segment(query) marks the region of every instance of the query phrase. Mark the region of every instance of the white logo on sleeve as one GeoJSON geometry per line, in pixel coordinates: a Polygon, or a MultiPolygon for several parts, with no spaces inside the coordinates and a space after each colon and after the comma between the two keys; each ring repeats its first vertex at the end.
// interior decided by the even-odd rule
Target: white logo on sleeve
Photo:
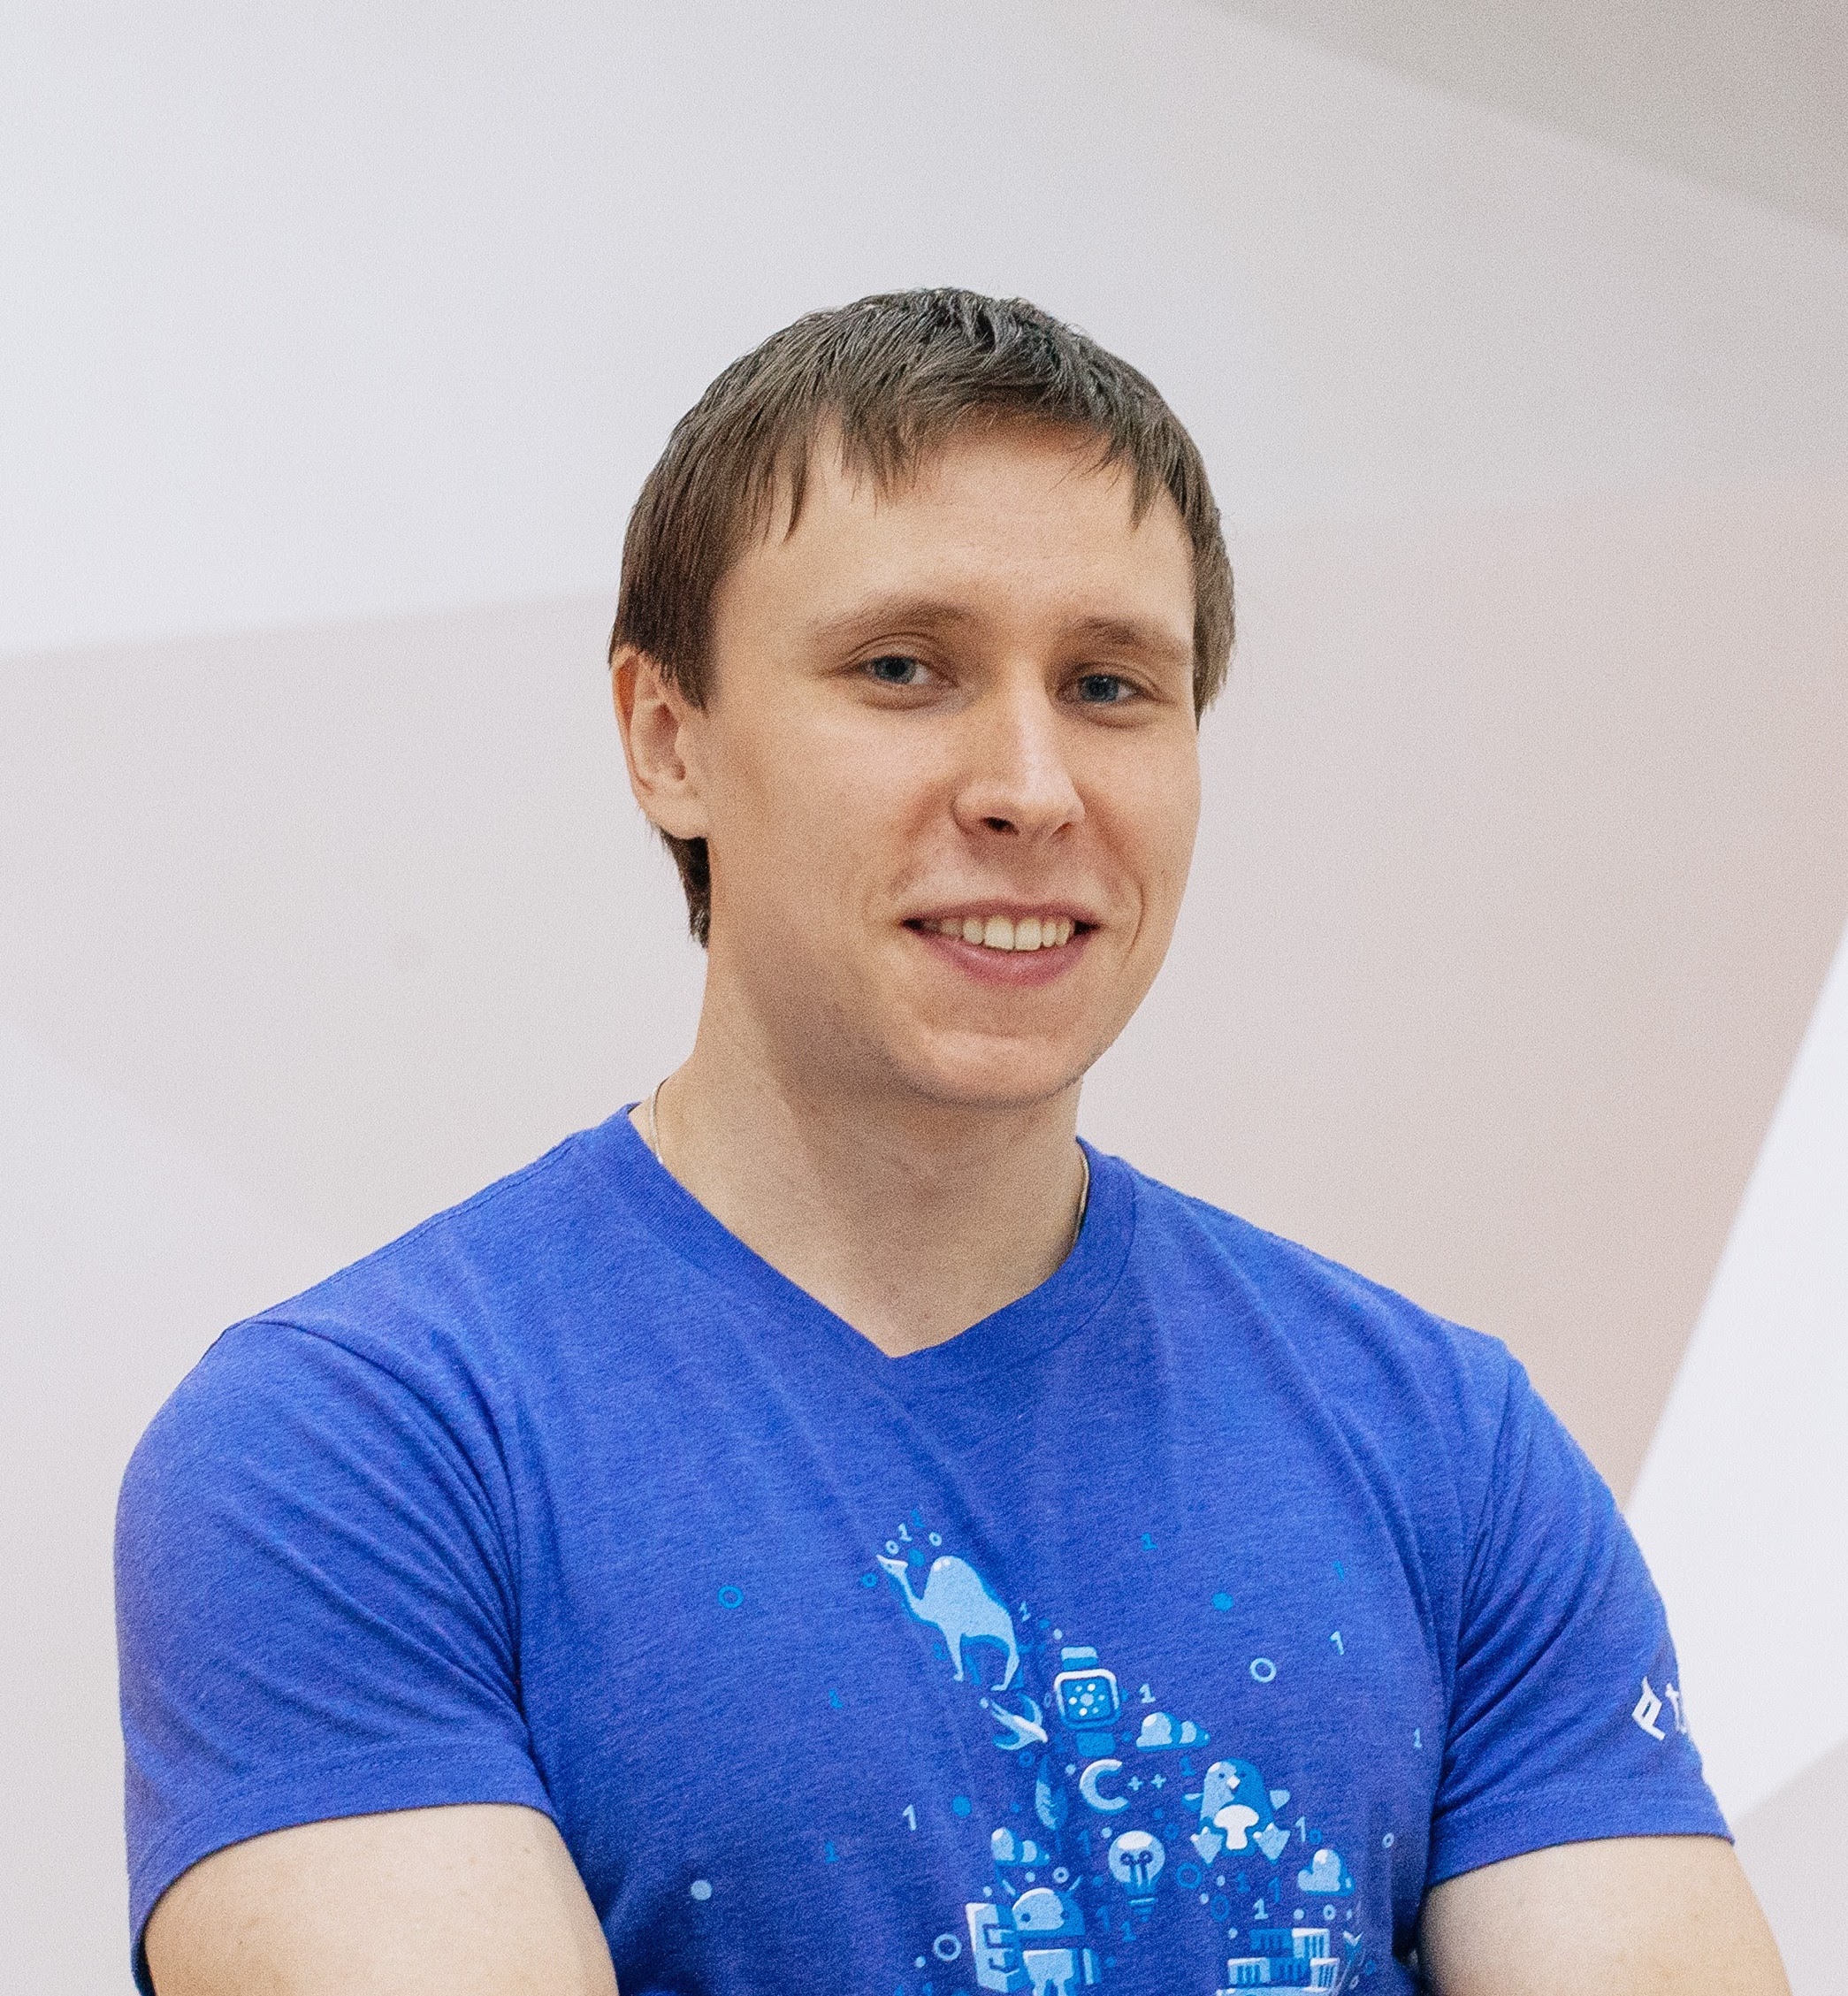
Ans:
{"type": "MultiPolygon", "coordinates": [[[[1641,1680],[1641,1693],[1630,1715],[1637,1725],[1657,1741],[1666,1740],[1667,1733],[1657,1723],[1663,1710],[1663,1699],[1655,1693],[1646,1677],[1641,1680]]],[[[1673,1711],[1674,1727],[1677,1734],[1685,1734],[1687,1727],[1681,1693],[1674,1684],[1664,1684],[1663,1692],[1673,1711]]]]}
{"type": "Polygon", "coordinates": [[[1631,1714],[1634,1722],[1646,1733],[1658,1741],[1665,1740],[1665,1732],[1655,1723],[1662,1711],[1662,1702],[1653,1690],[1646,1677],[1642,1681],[1641,1694],[1631,1714]]]}

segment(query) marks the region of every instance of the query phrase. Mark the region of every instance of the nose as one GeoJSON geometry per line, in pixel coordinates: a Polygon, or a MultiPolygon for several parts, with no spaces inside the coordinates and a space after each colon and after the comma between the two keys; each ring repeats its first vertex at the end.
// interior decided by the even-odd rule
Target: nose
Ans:
{"type": "Polygon", "coordinates": [[[1035,674],[1032,682],[993,686],[974,702],[967,715],[955,807],[958,822],[966,832],[1039,842],[1083,820],[1084,806],[1068,763],[1062,718],[1052,697],[1035,674]]]}

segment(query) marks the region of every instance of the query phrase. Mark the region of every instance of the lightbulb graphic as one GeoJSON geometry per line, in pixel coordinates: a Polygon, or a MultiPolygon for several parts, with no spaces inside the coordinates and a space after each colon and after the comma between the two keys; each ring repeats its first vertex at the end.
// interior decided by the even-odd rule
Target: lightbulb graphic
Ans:
{"type": "Polygon", "coordinates": [[[1152,1902],[1155,1883],[1165,1862],[1165,1850],[1158,1839],[1148,1832],[1136,1830],[1124,1832],[1111,1844],[1107,1861],[1111,1875],[1128,1889],[1132,1905],[1141,1910],[1152,1902]]]}

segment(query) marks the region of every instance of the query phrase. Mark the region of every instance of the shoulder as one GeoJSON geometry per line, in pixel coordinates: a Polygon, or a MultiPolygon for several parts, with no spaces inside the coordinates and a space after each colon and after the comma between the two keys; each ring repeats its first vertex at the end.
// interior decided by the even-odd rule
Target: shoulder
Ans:
{"type": "Polygon", "coordinates": [[[498,1452],[495,1428],[529,1376],[546,1370],[561,1314],[559,1301],[621,1278],[622,1263],[645,1250],[622,1200],[605,1125],[570,1136],[543,1156],[313,1286],[224,1330],[156,1415],[130,1464],[128,1487],[158,1466],[164,1472],[262,1449],[272,1452],[295,1437],[317,1445],[389,1427],[401,1448],[425,1432],[473,1454],[498,1452]]]}
{"type": "Polygon", "coordinates": [[[1228,1212],[1133,1171],[1136,1208],[1135,1265],[1142,1281],[1210,1337],[1235,1340],[1279,1386],[1328,1410],[1344,1426],[1369,1429],[1383,1439],[1396,1430],[1423,1455],[1436,1447],[1483,1472],[1510,1412],[1532,1394],[1523,1369],[1501,1339],[1455,1323],[1376,1280],[1228,1212]]]}

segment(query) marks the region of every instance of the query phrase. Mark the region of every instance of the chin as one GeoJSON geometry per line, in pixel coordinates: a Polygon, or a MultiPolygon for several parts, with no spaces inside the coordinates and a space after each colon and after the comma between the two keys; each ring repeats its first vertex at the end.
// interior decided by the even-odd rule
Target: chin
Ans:
{"type": "Polygon", "coordinates": [[[998,1111],[1027,1109],[1052,1099],[1078,1085],[1095,1057],[1085,1058],[1064,1044],[1042,1044],[1025,1045],[1016,1044],[977,1048],[916,1050],[911,1059],[893,1062],[898,1075],[918,1097],[948,1106],[998,1111]]]}

